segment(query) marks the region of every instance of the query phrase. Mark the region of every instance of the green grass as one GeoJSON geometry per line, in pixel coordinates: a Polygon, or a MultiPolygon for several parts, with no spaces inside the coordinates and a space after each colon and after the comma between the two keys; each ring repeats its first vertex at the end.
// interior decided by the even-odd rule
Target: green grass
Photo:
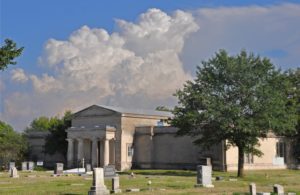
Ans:
{"type": "MultiPolygon", "coordinates": [[[[229,178],[235,178],[236,172],[213,172],[213,177],[220,176],[224,178],[222,181],[213,181],[215,188],[194,188],[194,184],[196,183],[196,171],[168,170],[132,170],[135,174],[135,178],[128,177],[130,172],[124,172],[120,174],[120,184],[121,188],[125,194],[164,194],[234,194],[236,195],[247,194],[249,183],[254,182],[257,186],[257,191],[271,192],[273,184],[280,184],[284,186],[285,192],[296,192],[300,195],[300,170],[279,170],[257,171],[246,171],[246,176],[242,179],[238,179],[238,181],[229,181],[229,178]],[[124,191],[128,188],[139,188],[143,191],[129,193],[124,191]],[[152,183],[150,187],[146,184],[150,179],[152,183]]],[[[28,194],[33,195],[52,194],[71,195],[86,194],[91,186],[92,182],[92,176],[79,176],[75,175],[55,177],[51,177],[51,173],[42,171],[28,172],[23,172],[19,171],[20,178],[10,178],[7,172],[0,172],[0,194],[19,194],[23,195],[28,194]]],[[[111,188],[111,181],[106,179],[106,184],[109,189],[111,188]]]]}

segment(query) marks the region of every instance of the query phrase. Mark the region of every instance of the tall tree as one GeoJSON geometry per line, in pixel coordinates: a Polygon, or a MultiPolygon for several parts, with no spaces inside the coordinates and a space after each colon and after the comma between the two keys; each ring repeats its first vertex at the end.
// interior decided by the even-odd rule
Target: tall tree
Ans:
{"type": "Polygon", "coordinates": [[[288,96],[291,102],[291,104],[296,104],[297,114],[297,118],[296,135],[292,135],[292,138],[293,136],[295,142],[294,149],[294,154],[296,158],[300,161],[300,68],[295,69],[297,70],[290,70],[286,72],[287,79],[289,79],[292,84],[292,86],[290,90],[288,92],[288,96]]]}
{"type": "Polygon", "coordinates": [[[14,131],[12,127],[2,121],[0,121],[0,163],[4,164],[4,165],[8,163],[11,160],[17,161],[22,159],[26,152],[27,148],[27,143],[22,135],[14,131]]]}
{"type": "Polygon", "coordinates": [[[72,115],[70,111],[67,111],[62,119],[54,118],[50,119],[50,123],[49,128],[50,134],[47,136],[45,146],[45,152],[49,154],[53,154],[57,152],[62,154],[65,158],[66,157],[67,149],[68,146],[66,141],[67,135],[66,129],[70,127],[71,125],[71,115],[72,115]]]}
{"type": "Polygon", "coordinates": [[[13,65],[17,63],[13,60],[17,57],[20,56],[24,48],[24,47],[17,48],[17,46],[15,42],[9,39],[7,39],[6,38],[5,43],[0,49],[0,70],[2,70],[2,71],[7,68],[8,65],[11,64],[13,65]]]}
{"type": "Polygon", "coordinates": [[[49,121],[49,118],[42,116],[43,117],[39,117],[33,120],[30,124],[30,126],[25,129],[26,134],[27,133],[34,132],[44,132],[49,131],[51,118],[49,121]]]}
{"type": "Polygon", "coordinates": [[[244,153],[250,153],[257,155],[262,155],[262,153],[257,147],[259,144],[259,138],[265,138],[270,131],[279,134],[283,134],[287,132],[291,132],[295,131],[296,117],[294,105],[287,105],[288,99],[285,93],[285,89],[289,88],[290,84],[280,71],[275,69],[269,59],[249,54],[245,51],[241,51],[237,56],[229,56],[225,50],[220,50],[215,56],[207,61],[203,61],[201,66],[197,67],[196,77],[194,81],[187,81],[182,90],[177,91],[175,95],[179,100],[179,105],[174,108],[174,117],[171,124],[179,128],[177,135],[189,135],[195,137],[195,143],[207,147],[209,147],[226,139],[227,147],[234,146],[238,148],[238,177],[243,177],[244,169],[244,153]]]}

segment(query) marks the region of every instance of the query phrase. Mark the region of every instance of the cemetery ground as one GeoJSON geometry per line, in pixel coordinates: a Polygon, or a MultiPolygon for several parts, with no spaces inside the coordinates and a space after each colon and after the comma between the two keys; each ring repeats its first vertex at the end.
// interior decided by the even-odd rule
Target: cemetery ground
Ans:
{"type": "MultiPolygon", "coordinates": [[[[134,174],[132,179],[130,175],[131,172],[124,172],[120,173],[120,187],[122,190],[122,194],[208,194],[244,194],[250,191],[248,185],[252,182],[256,183],[257,191],[271,192],[273,184],[279,184],[283,186],[286,192],[295,192],[300,195],[300,170],[272,170],[250,171],[245,172],[246,176],[242,179],[235,177],[236,172],[213,172],[213,178],[221,176],[223,180],[217,181],[213,180],[214,188],[194,188],[196,181],[196,171],[170,170],[133,170],[134,174]],[[126,192],[126,189],[131,189],[134,188],[138,188],[142,190],[139,192],[126,192]],[[151,185],[147,185],[149,181],[151,181],[151,185]]],[[[52,173],[44,171],[25,172],[19,171],[20,178],[10,178],[8,172],[0,172],[0,194],[31,194],[29,195],[54,194],[70,195],[81,194],[87,194],[92,184],[92,176],[65,175],[56,177],[51,177],[52,173]]],[[[106,179],[105,183],[108,189],[111,189],[111,179],[106,179]]]]}

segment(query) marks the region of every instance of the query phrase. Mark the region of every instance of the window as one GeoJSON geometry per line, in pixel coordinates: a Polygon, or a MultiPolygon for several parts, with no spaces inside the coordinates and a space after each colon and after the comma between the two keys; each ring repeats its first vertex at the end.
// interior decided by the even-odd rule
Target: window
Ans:
{"type": "Polygon", "coordinates": [[[285,143],[283,142],[277,142],[276,145],[276,156],[279,157],[285,157],[285,143]]]}
{"type": "Polygon", "coordinates": [[[128,157],[132,157],[133,155],[134,150],[132,146],[132,144],[127,144],[127,155],[128,157]]]}
{"type": "Polygon", "coordinates": [[[247,164],[253,164],[254,162],[253,158],[253,154],[251,153],[247,153],[249,154],[245,153],[244,156],[244,162],[247,164]]]}

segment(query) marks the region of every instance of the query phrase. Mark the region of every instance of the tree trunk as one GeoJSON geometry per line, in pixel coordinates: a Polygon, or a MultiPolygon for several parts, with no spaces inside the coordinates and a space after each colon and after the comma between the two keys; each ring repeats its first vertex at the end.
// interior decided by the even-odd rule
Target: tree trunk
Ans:
{"type": "Polygon", "coordinates": [[[244,175],[244,148],[240,146],[238,146],[238,172],[237,177],[243,177],[244,175]]]}

